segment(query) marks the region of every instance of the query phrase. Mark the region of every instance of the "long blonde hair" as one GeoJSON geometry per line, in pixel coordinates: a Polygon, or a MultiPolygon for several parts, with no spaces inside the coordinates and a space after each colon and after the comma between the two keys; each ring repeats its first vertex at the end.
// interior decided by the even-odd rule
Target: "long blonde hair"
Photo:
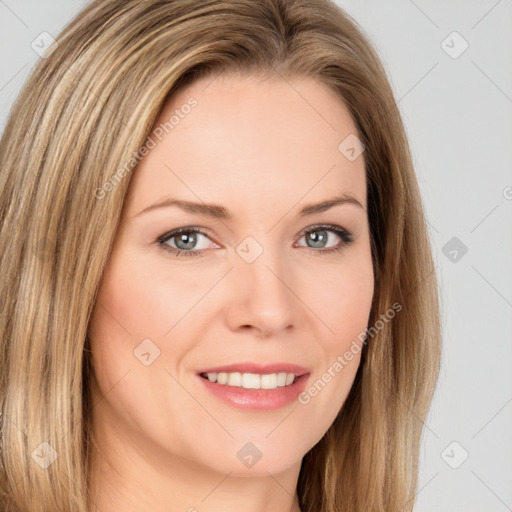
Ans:
{"type": "Polygon", "coordinates": [[[342,410],[323,438],[304,457],[297,487],[302,512],[364,512],[412,511],[417,480],[420,438],[439,372],[441,335],[437,284],[422,203],[401,116],[379,57],[358,24],[331,0],[96,0],[89,4],[57,37],[58,46],[38,61],[12,109],[0,145],[1,186],[0,367],[1,438],[0,509],[4,512],[86,511],[90,438],[88,378],[90,369],[87,329],[102,275],[115,236],[132,170],[125,165],[139,152],[168,96],[196,78],[228,72],[256,73],[262,76],[311,76],[335,91],[351,112],[365,150],[368,209],[376,290],[368,325],[372,325],[398,301],[402,310],[364,345],[356,378],[342,410]],[[103,192],[114,176],[123,177],[103,192]]]}

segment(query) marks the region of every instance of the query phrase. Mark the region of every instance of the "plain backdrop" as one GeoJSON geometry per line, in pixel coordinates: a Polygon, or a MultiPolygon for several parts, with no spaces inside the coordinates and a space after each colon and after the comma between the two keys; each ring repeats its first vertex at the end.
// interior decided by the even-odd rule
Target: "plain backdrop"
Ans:
{"type": "MultiPolygon", "coordinates": [[[[443,307],[443,358],[441,376],[423,436],[416,512],[503,512],[512,510],[512,137],[512,0],[453,0],[449,1],[403,0],[339,0],[338,4],[354,17],[374,44],[385,66],[407,129],[428,219],[443,307]]],[[[75,0],[0,0],[0,131],[4,126],[9,109],[39,55],[30,46],[43,31],[56,38],[62,28],[87,2],[75,0]]]]}

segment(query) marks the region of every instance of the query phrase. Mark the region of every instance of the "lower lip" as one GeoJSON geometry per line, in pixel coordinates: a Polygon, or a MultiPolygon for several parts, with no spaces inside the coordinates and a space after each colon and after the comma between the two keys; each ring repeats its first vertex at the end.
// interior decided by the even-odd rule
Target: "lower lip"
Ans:
{"type": "Polygon", "coordinates": [[[236,387],[214,383],[198,375],[198,377],[203,383],[207,390],[225,402],[237,408],[249,410],[272,410],[281,408],[294,402],[300,393],[305,389],[309,375],[308,373],[297,378],[293,384],[286,386],[273,389],[248,389],[241,387],[236,387]]]}

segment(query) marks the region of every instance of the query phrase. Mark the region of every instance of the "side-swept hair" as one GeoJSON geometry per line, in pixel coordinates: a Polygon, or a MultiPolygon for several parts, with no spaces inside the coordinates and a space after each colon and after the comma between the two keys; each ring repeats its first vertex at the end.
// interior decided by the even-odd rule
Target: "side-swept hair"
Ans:
{"type": "Polygon", "coordinates": [[[356,378],[342,410],[323,438],[304,457],[298,481],[298,493],[302,512],[367,512],[412,511],[417,480],[420,439],[439,373],[441,340],[437,283],[422,203],[403,123],[384,69],[376,51],[357,23],[331,0],[95,0],[84,8],[59,35],[53,51],[38,61],[12,109],[0,143],[0,378],[1,432],[0,509],[4,512],[86,512],[90,442],[89,355],[87,330],[102,275],[115,236],[131,171],[100,199],[97,190],[130,161],[144,143],[168,96],[199,77],[229,72],[262,76],[312,77],[331,88],[349,109],[364,147],[368,210],[375,289],[369,324],[373,325],[397,301],[403,309],[364,345],[356,378]],[[46,441],[59,457],[43,471],[30,455],[46,441]]]}

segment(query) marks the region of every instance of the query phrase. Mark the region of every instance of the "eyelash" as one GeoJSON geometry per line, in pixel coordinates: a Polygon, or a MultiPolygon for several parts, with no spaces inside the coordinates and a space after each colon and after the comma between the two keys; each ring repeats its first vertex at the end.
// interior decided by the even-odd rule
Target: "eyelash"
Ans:
{"type": "MultiPolygon", "coordinates": [[[[341,241],[337,246],[326,249],[315,249],[302,246],[311,254],[315,256],[323,255],[341,251],[344,248],[350,245],[354,240],[353,233],[345,229],[335,225],[327,224],[313,226],[305,229],[299,234],[299,240],[305,235],[310,233],[324,230],[333,232],[340,237],[341,241]]],[[[207,233],[199,228],[191,227],[177,229],[162,235],[157,239],[159,246],[164,250],[178,257],[184,257],[203,256],[204,250],[189,250],[189,251],[177,249],[165,243],[175,237],[183,233],[199,233],[209,238],[207,233]]]]}

